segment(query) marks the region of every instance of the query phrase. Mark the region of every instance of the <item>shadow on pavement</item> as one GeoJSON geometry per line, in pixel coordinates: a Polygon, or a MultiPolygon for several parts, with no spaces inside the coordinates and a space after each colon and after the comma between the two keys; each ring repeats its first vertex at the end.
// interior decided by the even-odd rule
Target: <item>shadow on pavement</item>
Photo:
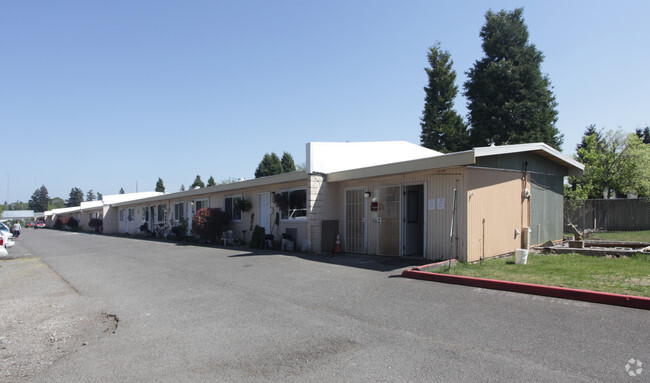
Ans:
{"type": "Polygon", "coordinates": [[[418,257],[383,256],[362,254],[344,253],[317,254],[284,252],[265,250],[258,250],[247,248],[233,248],[233,250],[241,250],[241,253],[231,255],[228,257],[261,256],[278,255],[291,256],[309,261],[359,268],[377,271],[391,271],[412,266],[417,266],[431,263],[431,260],[418,257]]]}

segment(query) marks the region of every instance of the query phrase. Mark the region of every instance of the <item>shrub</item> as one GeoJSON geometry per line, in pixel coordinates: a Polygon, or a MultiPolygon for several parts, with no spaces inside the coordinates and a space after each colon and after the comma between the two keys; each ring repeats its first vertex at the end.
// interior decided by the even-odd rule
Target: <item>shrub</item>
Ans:
{"type": "Polygon", "coordinates": [[[217,238],[219,237],[229,223],[231,218],[219,208],[204,208],[199,210],[198,210],[192,219],[192,233],[198,235],[201,240],[205,242],[216,243],[217,238]]]}
{"type": "Polygon", "coordinates": [[[63,219],[59,218],[57,218],[54,223],[53,228],[56,229],[61,230],[63,227],[64,226],[63,219]]]}
{"type": "Polygon", "coordinates": [[[260,226],[256,225],[253,231],[251,236],[250,247],[253,248],[260,248],[262,247],[265,235],[265,228],[260,226]]]}
{"type": "Polygon", "coordinates": [[[104,224],[103,223],[102,219],[94,218],[93,218],[89,220],[88,225],[89,227],[93,228],[94,231],[98,232],[100,227],[104,224]]]}
{"type": "Polygon", "coordinates": [[[73,217],[69,217],[67,221],[67,226],[72,229],[79,227],[79,222],[73,217]]]}

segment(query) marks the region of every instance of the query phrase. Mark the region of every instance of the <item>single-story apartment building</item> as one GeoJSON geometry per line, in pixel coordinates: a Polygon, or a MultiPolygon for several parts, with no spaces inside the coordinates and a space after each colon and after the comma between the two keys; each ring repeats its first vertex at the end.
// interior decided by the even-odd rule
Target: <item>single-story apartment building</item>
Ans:
{"type": "Polygon", "coordinates": [[[103,203],[104,233],[138,233],[143,225],[151,230],[158,226],[170,226],[186,218],[191,227],[191,217],[202,207],[219,207],[229,215],[234,235],[248,242],[254,225],[263,227],[277,239],[285,232],[294,238],[297,249],[316,253],[332,251],[338,234],[343,252],[420,257],[434,260],[453,259],[468,262],[509,253],[518,248],[562,239],[563,209],[563,181],[565,176],[583,174],[583,165],[543,143],[483,147],[445,155],[409,142],[388,142],[339,143],[313,142],[307,144],[306,170],[180,192],[103,203]],[[253,208],[243,213],[236,206],[237,199],[247,199],[253,208]]]}

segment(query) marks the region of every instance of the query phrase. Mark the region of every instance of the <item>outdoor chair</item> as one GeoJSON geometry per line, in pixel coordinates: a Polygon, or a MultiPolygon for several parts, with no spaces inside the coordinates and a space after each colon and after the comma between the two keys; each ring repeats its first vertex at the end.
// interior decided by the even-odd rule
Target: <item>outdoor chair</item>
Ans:
{"type": "Polygon", "coordinates": [[[233,230],[223,231],[221,238],[220,239],[220,244],[223,244],[223,246],[232,245],[234,245],[233,234],[233,230]]]}

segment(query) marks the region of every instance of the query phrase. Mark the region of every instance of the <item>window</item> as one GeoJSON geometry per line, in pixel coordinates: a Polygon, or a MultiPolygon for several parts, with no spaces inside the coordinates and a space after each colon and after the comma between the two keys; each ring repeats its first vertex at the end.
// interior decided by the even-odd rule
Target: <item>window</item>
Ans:
{"type": "Polygon", "coordinates": [[[195,203],[195,211],[197,211],[203,208],[205,208],[209,207],[209,200],[207,199],[204,199],[200,200],[196,200],[195,203]]]}
{"type": "Polygon", "coordinates": [[[228,216],[234,221],[241,221],[242,216],[241,215],[241,210],[237,207],[235,202],[239,199],[241,199],[241,196],[235,196],[231,197],[226,197],[225,200],[225,211],[227,215],[228,216]]]}
{"type": "Polygon", "coordinates": [[[286,220],[303,220],[307,218],[306,189],[297,189],[295,190],[283,191],[280,196],[275,199],[280,201],[279,205],[281,214],[281,219],[286,220]]]}
{"type": "Polygon", "coordinates": [[[165,205],[158,205],[157,208],[157,222],[164,222],[166,218],[167,206],[165,205]]]}
{"type": "Polygon", "coordinates": [[[142,223],[146,223],[149,222],[149,209],[145,207],[143,207],[142,210],[142,214],[141,219],[142,217],[142,223]]]}
{"type": "Polygon", "coordinates": [[[120,222],[124,222],[125,220],[125,210],[123,209],[122,208],[119,212],[119,220],[120,222]]]}
{"type": "Polygon", "coordinates": [[[133,208],[129,208],[128,211],[128,221],[131,222],[135,221],[135,209],[133,208]]]}
{"type": "Polygon", "coordinates": [[[178,203],[175,203],[174,206],[174,220],[179,221],[183,219],[184,219],[184,203],[182,202],[178,203]]]}

